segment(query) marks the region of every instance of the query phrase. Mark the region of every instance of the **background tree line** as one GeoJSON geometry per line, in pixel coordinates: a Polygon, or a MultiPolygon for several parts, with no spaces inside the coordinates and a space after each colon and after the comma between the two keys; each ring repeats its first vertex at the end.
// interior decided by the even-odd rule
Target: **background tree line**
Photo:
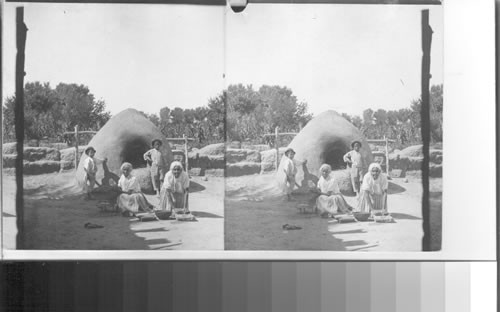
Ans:
{"type": "MultiPolygon", "coordinates": [[[[382,109],[375,110],[369,109],[364,110],[362,116],[353,116],[343,113],[342,116],[348,120],[362,132],[365,138],[376,139],[381,139],[385,136],[391,139],[395,139],[399,148],[409,146],[407,145],[421,144],[422,140],[421,135],[421,99],[411,101],[410,107],[397,110],[391,110],[387,111],[382,109]]],[[[431,143],[435,143],[442,142],[443,136],[442,126],[443,118],[443,84],[432,86],[430,91],[431,143]]]]}
{"type": "Polygon", "coordinates": [[[207,106],[200,106],[195,108],[185,109],[177,107],[171,108],[166,106],[160,109],[159,114],[151,114],[140,112],[145,116],[154,124],[155,124],[166,137],[171,138],[177,138],[185,136],[196,139],[194,145],[199,146],[215,143],[222,143],[225,139],[225,110],[226,92],[222,93],[213,98],[209,98],[207,106]]]}
{"type": "MultiPolygon", "coordinates": [[[[38,141],[45,139],[54,142],[67,142],[71,144],[74,136],[70,135],[63,135],[64,132],[72,132],[77,124],[80,130],[99,130],[111,117],[110,112],[106,111],[106,106],[104,100],[97,100],[86,85],[60,83],[53,89],[49,83],[33,82],[27,82],[24,88],[24,129],[25,139],[38,141]]],[[[204,145],[217,142],[224,142],[225,136],[225,91],[221,94],[208,100],[208,105],[190,109],[162,107],[158,115],[140,112],[156,125],[166,137],[182,137],[184,133],[189,137],[197,138],[198,145],[204,145]]],[[[3,114],[3,133],[5,142],[15,141],[14,113],[16,100],[15,95],[7,98],[2,108],[3,114]]],[[[82,144],[91,139],[92,135],[82,138],[82,144]]]]}
{"type": "MultiPolygon", "coordinates": [[[[157,126],[166,137],[181,137],[185,135],[196,139],[196,146],[200,146],[227,141],[249,141],[253,143],[267,143],[273,145],[272,141],[263,139],[265,134],[274,132],[275,127],[279,127],[280,132],[297,132],[313,118],[308,112],[308,103],[298,101],[292,90],[286,87],[262,85],[257,91],[250,85],[235,84],[229,87],[213,98],[209,99],[206,105],[188,109],[164,106],[157,114],[141,113],[157,126]]],[[[64,140],[61,133],[74,130],[75,124],[82,130],[99,130],[111,117],[103,100],[96,100],[87,86],[61,83],[52,89],[48,83],[30,82],[25,84],[25,138],[29,140],[53,139],[60,142],[64,140]]],[[[421,100],[411,100],[410,107],[397,110],[366,109],[361,116],[342,115],[363,133],[366,138],[379,139],[386,137],[397,140],[400,147],[421,143],[421,125],[420,118],[421,100]]],[[[433,143],[442,142],[443,85],[432,85],[430,94],[431,114],[431,138],[433,143]]],[[[7,98],[3,107],[3,134],[6,142],[15,140],[14,115],[15,95],[7,98]]],[[[286,144],[291,138],[281,140],[280,145],[286,144]]]]}
{"type": "Polygon", "coordinates": [[[231,85],[214,98],[210,98],[207,105],[192,109],[188,109],[163,107],[158,114],[152,114],[142,113],[147,117],[168,137],[180,137],[184,134],[190,137],[196,138],[199,145],[228,141],[243,141],[248,140],[254,143],[265,143],[263,135],[267,133],[273,133],[276,126],[280,126],[280,131],[296,131],[313,117],[307,111],[307,104],[298,101],[289,88],[285,87],[264,85],[255,91],[251,85],[231,85]]]}
{"type": "Polygon", "coordinates": [[[227,90],[227,138],[230,142],[234,140],[241,141],[250,141],[254,143],[273,143],[264,141],[264,134],[273,133],[278,126],[280,132],[297,132],[312,119],[312,115],[308,113],[308,107],[307,103],[298,101],[292,90],[286,87],[262,85],[258,90],[254,90],[252,85],[246,85],[239,84],[235,85],[230,85],[227,90]]]}
{"type": "MultiPolygon", "coordinates": [[[[47,139],[60,142],[64,141],[63,133],[66,131],[74,131],[74,128],[77,124],[80,130],[93,130],[98,129],[106,123],[112,116],[106,109],[104,101],[95,99],[94,95],[90,92],[88,87],[83,85],[61,83],[52,89],[49,83],[33,82],[27,82],[24,88],[24,123],[24,129],[25,139],[30,140],[36,140],[47,139]]],[[[4,141],[15,141],[14,111],[16,99],[14,95],[7,98],[2,108],[3,112],[3,125],[4,141]]]]}

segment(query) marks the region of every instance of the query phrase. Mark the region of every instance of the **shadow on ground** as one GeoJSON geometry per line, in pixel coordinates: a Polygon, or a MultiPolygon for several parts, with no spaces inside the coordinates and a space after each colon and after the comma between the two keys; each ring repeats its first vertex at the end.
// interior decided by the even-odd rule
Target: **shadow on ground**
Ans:
{"type": "Polygon", "coordinates": [[[198,183],[195,182],[191,180],[189,186],[189,192],[191,193],[195,192],[199,192],[205,190],[206,188],[198,183]]]}
{"type": "Polygon", "coordinates": [[[319,218],[316,214],[301,214],[297,208],[299,202],[286,202],[279,198],[269,198],[261,202],[251,202],[231,200],[225,200],[225,248],[229,250],[334,250],[341,251],[346,250],[342,240],[335,238],[328,230],[328,219],[319,218]],[[298,226],[303,229],[290,231],[282,230],[285,224],[298,226]]]}
{"type": "Polygon", "coordinates": [[[430,232],[431,242],[431,250],[436,251],[441,250],[442,236],[442,196],[441,192],[437,192],[430,195],[430,228],[431,234],[430,232]]]}
{"type": "Polygon", "coordinates": [[[388,194],[396,194],[401,193],[406,191],[407,190],[403,187],[399,185],[392,182],[389,182],[388,187],[388,194]]]}
{"type": "Polygon", "coordinates": [[[391,213],[391,216],[395,219],[412,220],[421,220],[421,218],[413,216],[408,214],[400,213],[391,213]]]}
{"type": "Polygon", "coordinates": [[[206,212],[198,211],[192,211],[191,209],[191,212],[195,217],[200,218],[223,218],[222,216],[206,212]]]}
{"type": "Polygon", "coordinates": [[[64,200],[44,199],[25,199],[24,214],[24,225],[25,233],[24,248],[38,250],[133,250],[148,250],[155,246],[156,249],[163,248],[172,242],[164,238],[144,239],[136,234],[157,232],[160,234],[167,231],[163,225],[152,229],[140,229],[134,230],[134,224],[141,222],[113,213],[100,211],[96,206],[97,200],[85,200],[78,196],[67,196],[64,200]],[[103,227],[88,229],[83,226],[89,222],[103,227]]]}
{"type": "Polygon", "coordinates": [[[333,235],[346,234],[359,234],[366,233],[367,231],[363,229],[357,229],[355,230],[350,230],[331,232],[333,235]]]}
{"type": "Polygon", "coordinates": [[[366,246],[367,244],[367,242],[363,240],[354,240],[350,241],[345,241],[343,242],[343,246],[347,247],[362,246],[366,246]]]}

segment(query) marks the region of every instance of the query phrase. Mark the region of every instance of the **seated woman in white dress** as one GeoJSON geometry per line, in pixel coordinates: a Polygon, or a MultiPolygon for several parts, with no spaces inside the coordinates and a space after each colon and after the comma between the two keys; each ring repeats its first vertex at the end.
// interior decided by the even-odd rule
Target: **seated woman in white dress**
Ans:
{"type": "Polygon", "coordinates": [[[142,211],[145,212],[151,212],[153,207],[147,200],[143,193],[141,192],[141,188],[136,178],[131,173],[133,168],[131,164],[127,162],[124,162],[121,167],[122,174],[118,182],[118,186],[122,192],[117,199],[117,205],[124,215],[134,215],[134,214],[142,211]]]}
{"type": "Polygon", "coordinates": [[[387,176],[382,171],[380,164],[376,163],[371,163],[367,172],[364,176],[361,188],[361,192],[358,204],[358,210],[362,212],[371,212],[372,214],[379,212],[387,212],[387,197],[388,183],[387,176]]]}
{"type": "Polygon", "coordinates": [[[321,176],[318,182],[317,187],[318,187],[317,191],[320,195],[316,200],[316,204],[317,208],[322,216],[327,214],[332,215],[342,213],[346,213],[353,209],[346,201],[341,193],[337,182],[334,178],[332,172],[331,166],[327,164],[323,164],[320,168],[320,174],[321,176]]]}
{"type": "Polygon", "coordinates": [[[184,170],[182,164],[178,161],[173,161],[170,167],[170,171],[165,175],[164,182],[161,189],[160,196],[160,209],[163,210],[172,211],[173,208],[186,208],[188,211],[187,195],[189,191],[189,186],[190,182],[188,174],[184,170]]]}

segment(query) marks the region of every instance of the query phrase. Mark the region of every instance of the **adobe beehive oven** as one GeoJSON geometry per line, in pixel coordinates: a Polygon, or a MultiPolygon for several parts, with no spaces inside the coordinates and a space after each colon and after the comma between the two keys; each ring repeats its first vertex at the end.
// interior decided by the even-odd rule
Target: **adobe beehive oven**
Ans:
{"type": "MultiPolygon", "coordinates": [[[[319,167],[324,163],[331,164],[333,171],[347,168],[342,156],[351,149],[351,143],[355,140],[362,142],[362,147],[360,151],[367,166],[372,162],[372,155],[369,147],[361,132],[353,125],[344,118],[334,111],[326,111],[310,121],[292,141],[289,146],[296,151],[295,159],[302,161],[307,159],[307,164],[304,169],[303,166],[298,166],[298,172],[296,178],[298,184],[306,188],[308,180],[317,183],[319,167]]],[[[340,179],[339,183],[342,190],[350,193],[352,189],[346,178],[347,174],[344,170],[344,172],[334,172],[335,176],[340,179]]],[[[279,175],[284,170],[281,168],[278,171],[279,175]]],[[[278,175],[279,180],[285,178],[278,175]]]]}
{"type": "MultiPolygon", "coordinates": [[[[113,117],[108,121],[92,139],[88,144],[96,149],[96,153],[95,157],[100,159],[107,158],[107,168],[98,164],[97,182],[107,185],[110,178],[117,179],[121,174],[120,167],[123,162],[130,162],[134,168],[133,174],[139,178],[142,187],[144,191],[151,191],[152,186],[148,184],[149,180],[141,175],[148,175],[145,169],[147,165],[143,158],[143,154],[151,148],[151,141],[154,139],[159,139],[163,142],[161,149],[167,164],[170,164],[173,156],[168,143],[163,135],[158,128],[139,112],[133,109],[126,109],[113,117]]],[[[83,161],[88,157],[83,153],[80,160],[77,172],[77,179],[81,182],[84,176],[83,161]]]]}

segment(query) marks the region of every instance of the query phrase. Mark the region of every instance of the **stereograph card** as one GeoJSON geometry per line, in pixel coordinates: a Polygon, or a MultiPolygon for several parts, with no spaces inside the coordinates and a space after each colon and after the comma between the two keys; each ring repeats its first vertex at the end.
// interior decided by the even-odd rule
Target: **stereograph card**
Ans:
{"type": "Polygon", "coordinates": [[[1,245],[3,259],[104,259],[411,260],[495,260],[495,185],[493,12],[488,1],[423,1],[383,3],[332,1],[328,3],[248,3],[238,1],[231,4],[99,3],[33,3],[7,2],[3,4],[3,144],[1,245]],[[465,24],[459,17],[471,18],[465,24]]]}

